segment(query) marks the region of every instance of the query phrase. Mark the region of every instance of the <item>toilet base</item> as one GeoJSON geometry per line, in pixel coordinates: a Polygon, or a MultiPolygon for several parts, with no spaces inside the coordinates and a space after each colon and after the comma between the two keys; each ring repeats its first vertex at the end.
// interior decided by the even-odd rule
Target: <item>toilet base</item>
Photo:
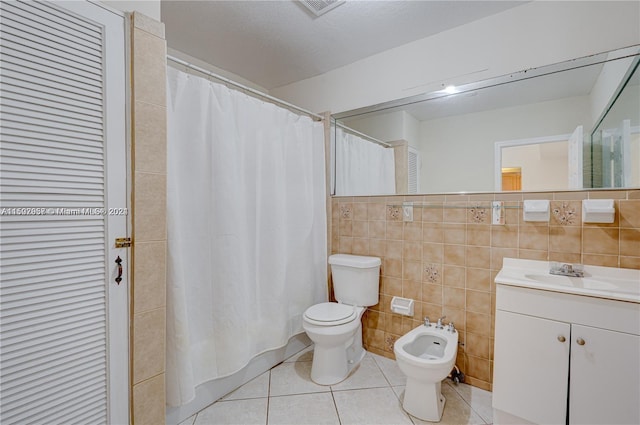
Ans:
{"type": "Polygon", "coordinates": [[[362,346],[362,335],[361,326],[359,326],[357,331],[347,347],[344,345],[326,347],[320,344],[314,344],[314,353],[311,372],[311,378],[313,382],[322,385],[334,385],[346,379],[354,368],[359,364],[366,354],[362,346]]]}
{"type": "Polygon", "coordinates": [[[446,399],[441,392],[441,381],[434,383],[427,383],[418,381],[414,379],[408,378],[405,390],[403,405],[404,410],[411,415],[422,420],[434,422],[438,422],[441,420],[446,399]]]}

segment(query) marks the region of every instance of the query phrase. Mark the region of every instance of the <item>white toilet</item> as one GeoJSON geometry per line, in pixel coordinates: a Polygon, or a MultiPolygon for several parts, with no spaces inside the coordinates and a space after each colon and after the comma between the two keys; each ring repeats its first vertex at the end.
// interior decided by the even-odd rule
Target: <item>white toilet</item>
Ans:
{"type": "Polygon", "coordinates": [[[397,340],[394,345],[394,351],[397,363],[402,372],[407,376],[403,405],[404,410],[417,418],[428,421],[437,422],[441,420],[446,399],[441,392],[441,383],[449,374],[455,365],[458,343],[458,332],[451,326],[422,325],[412,330],[397,340]]]}
{"type": "Polygon", "coordinates": [[[381,259],[374,257],[336,254],[330,256],[328,261],[331,267],[332,277],[335,297],[338,302],[329,302],[313,305],[306,310],[303,316],[303,328],[315,345],[312,365],[311,380],[322,385],[332,385],[344,380],[365,355],[362,345],[362,333],[361,318],[367,306],[377,305],[379,298],[379,280],[381,259]]]}

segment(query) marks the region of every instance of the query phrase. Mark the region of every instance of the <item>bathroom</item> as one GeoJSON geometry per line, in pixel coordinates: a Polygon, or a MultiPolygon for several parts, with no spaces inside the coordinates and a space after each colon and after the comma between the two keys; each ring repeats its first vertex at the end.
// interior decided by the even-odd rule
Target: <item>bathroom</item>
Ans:
{"type": "MultiPolygon", "coordinates": [[[[492,391],[495,278],[505,257],[538,259],[639,269],[640,250],[638,246],[640,194],[637,189],[505,193],[459,188],[466,193],[379,197],[375,196],[335,196],[328,201],[329,254],[341,253],[376,256],[383,260],[379,304],[369,309],[363,317],[363,343],[367,351],[381,358],[392,358],[394,340],[421,324],[426,315],[434,321],[445,315],[460,330],[461,346],[456,364],[464,371],[467,385],[486,391],[492,391]],[[470,212],[474,206],[492,201],[504,201],[507,206],[538,198],[547,198],[558,212],[545,224],[527,224],[520,220],[521,210],[505,208],[505,226],[494,226],[470,212]],[[580,219],[582,199],[614,198],[617,214],[615,223],[605,226],[584,225],[580,219]],[[392,296],[402,296],[416,300],[413,318],[392,314],[389,307],[392,296]],[[432,205],[428,208],[413,208],[413,221],[407,224],[387,208],[407,201],[432,205]]],[[[338,113],[434,90],[451,77],[457,85],[639,44],[638,2],[530,2],[526,2],[495,15],[435,34],[401,49],[385,52],[312,78],[268,91],[271,95],[311,111],[338,113]],[[592,29],[603,27],[603,16],[621,31],[596,32],[592,29]],[[504,34],[510,34],[508,43],[504,43],[504,34]]],[[[140,11],[133,16],[132,47],[132,136],[134,140],[131,167],[133,193],[131,199],[134,245],[131,249],[135,265],[129,268],[133,290],[129,321],[131,327],[129,404],[133,423],[163,423],[165,419],[165,297],[167,236],[166,231],[166,100],[162,98],[166,81],[166,41],[160,2],[115,2],[105,4],[126,11],[140,11]]],[[[197,63],[215,72],[220,63],[197,63]]],[[[251,81],[222,74],[251,87],[251,81]]]]}

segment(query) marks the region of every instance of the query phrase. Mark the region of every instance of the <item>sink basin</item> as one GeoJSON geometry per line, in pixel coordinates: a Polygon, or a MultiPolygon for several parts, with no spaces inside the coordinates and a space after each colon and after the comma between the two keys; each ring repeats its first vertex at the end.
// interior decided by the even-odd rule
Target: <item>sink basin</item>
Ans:
{"type": "Polygon", "coordinates": [[[573,277],[549,274],[550,263],[545,261],[528,260],[505,258],[502,269],[495,279],[496,283],[558,292],[562,292],[595,297],[640,303],[640,270],[626,269],[584,265],[584,277],[573,277]]]}
{"type": "Polygon", "coordinates": [[[619,289],[623,291],[633,291],[633,288],[628,288],[623,285],[617,285],[611,281],[606,281],[585,277],[571,277],[548,274],[547,275],[541,274],[525,274],[525,278],[535,281],[547,283],[592,289],[597,289],[614,290],[619,289]]]}

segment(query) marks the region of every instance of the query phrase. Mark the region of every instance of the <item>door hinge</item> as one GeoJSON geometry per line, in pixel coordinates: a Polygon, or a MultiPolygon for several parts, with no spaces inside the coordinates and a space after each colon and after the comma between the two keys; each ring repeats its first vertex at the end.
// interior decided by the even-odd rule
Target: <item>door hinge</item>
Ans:
{"type": "Polygon", "coordinates": [[[115,243],[115,247],[118,248],[126,248],[131,247],[132,243],[131,238],[129,237],[123,237],[119,238],[116,238],[115,243]]]}

